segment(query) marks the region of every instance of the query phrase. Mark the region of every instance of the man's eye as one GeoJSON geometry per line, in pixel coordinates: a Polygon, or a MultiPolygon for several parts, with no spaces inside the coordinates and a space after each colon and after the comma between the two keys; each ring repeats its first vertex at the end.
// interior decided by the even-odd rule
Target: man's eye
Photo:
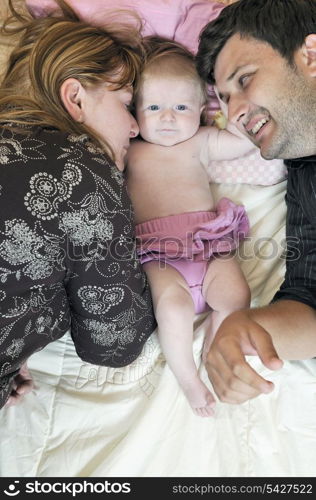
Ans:
{"type": "Polygon", "coordinates": [[[187,106],[182,104],[180,104],[176,106],[176,109],[180,111],[183,111],[187,109],[187,106]]]}
{"type": "Polygon", "coordinates": [[[160,108],[159,107],[158,105],[149,105],[147,109],[151,110],[152,111],[156,111],[160,108]]]}
{"type": "Polygon", "coordinates": [[[250,75],[243,75],[239,78],[238,82],[241,87],[245,87],[249,79],[250,75]]]}

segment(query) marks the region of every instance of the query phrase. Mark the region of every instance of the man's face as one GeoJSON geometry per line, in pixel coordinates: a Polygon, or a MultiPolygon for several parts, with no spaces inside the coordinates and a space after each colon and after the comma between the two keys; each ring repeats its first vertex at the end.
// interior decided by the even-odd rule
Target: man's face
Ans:
{"type": "Polygon", "coordinates": [[[215,66],[215,77],[218,94],[227,106],[228,119],[233,123],[259,148],[263,157],[267,159],[278,158],[292,158],[311,155],[316,153],[316,91],[315,79],[309,76],[304,67],[299,50],[295,56],[296,67],[289,66],[286,60],[268,44],[251,38],[241,39],[239,35],[235,34],[226,43],[218,55],[215,66]]]}

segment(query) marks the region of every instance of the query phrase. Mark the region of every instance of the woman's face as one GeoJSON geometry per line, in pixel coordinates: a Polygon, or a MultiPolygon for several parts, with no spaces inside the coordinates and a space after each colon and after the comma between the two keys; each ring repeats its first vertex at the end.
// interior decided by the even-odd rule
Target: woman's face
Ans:
{"type": "Polygon", "coordinates": [[[136,137],[139,133],[139,129],[136,121],[129,111],[129,107],[133,96],[133,91],[131,85],[118,90],[111,90],[110,84],[104,82],[104,84],[85,89],[86,95],[83,123],[91,128],[109,144],[114,152],[116,165],[120,170],[124,170],[124,160],[130,142],[130,138],[136,137]]]}

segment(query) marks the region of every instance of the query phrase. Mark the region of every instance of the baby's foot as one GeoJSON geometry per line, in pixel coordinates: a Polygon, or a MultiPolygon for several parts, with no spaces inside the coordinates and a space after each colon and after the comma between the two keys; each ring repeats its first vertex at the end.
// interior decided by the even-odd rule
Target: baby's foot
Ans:
{"type": "Polygon", "coordinates": [[[186,383],[181,386],[187,399],[193,410],[196,415],[203,417],[209,417],[214,415],[215,400],[212,394],[208,389],[204,383],[197,377],[186,383]]]}
{"type": "Polygon", "coordinates": [[[34,389],[34,383],[27,366],[27,363],[24,363],[21,367],[19,373],[15,376],[11,394],[4,407],[14,406],[20,403],[24,395],[30,392],[34,389]]]}

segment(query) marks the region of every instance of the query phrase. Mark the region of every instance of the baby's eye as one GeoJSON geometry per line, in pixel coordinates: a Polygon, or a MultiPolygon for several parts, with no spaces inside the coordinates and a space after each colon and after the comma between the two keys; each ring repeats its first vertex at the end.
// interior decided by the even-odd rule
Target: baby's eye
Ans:
{"type": "Polygon", "coordinates": [[[180,104],[176,106],[176,109],[180,111],[183,111],[187,109],[187,106],[182,104],[180,104]]]}
{"type": "Polygon", "coordinates": [[[151,105],[149,105],[147,109],[151,110],[152,111],[157,111],[159,108],[159,106],[155,104],[151,105]]]}

